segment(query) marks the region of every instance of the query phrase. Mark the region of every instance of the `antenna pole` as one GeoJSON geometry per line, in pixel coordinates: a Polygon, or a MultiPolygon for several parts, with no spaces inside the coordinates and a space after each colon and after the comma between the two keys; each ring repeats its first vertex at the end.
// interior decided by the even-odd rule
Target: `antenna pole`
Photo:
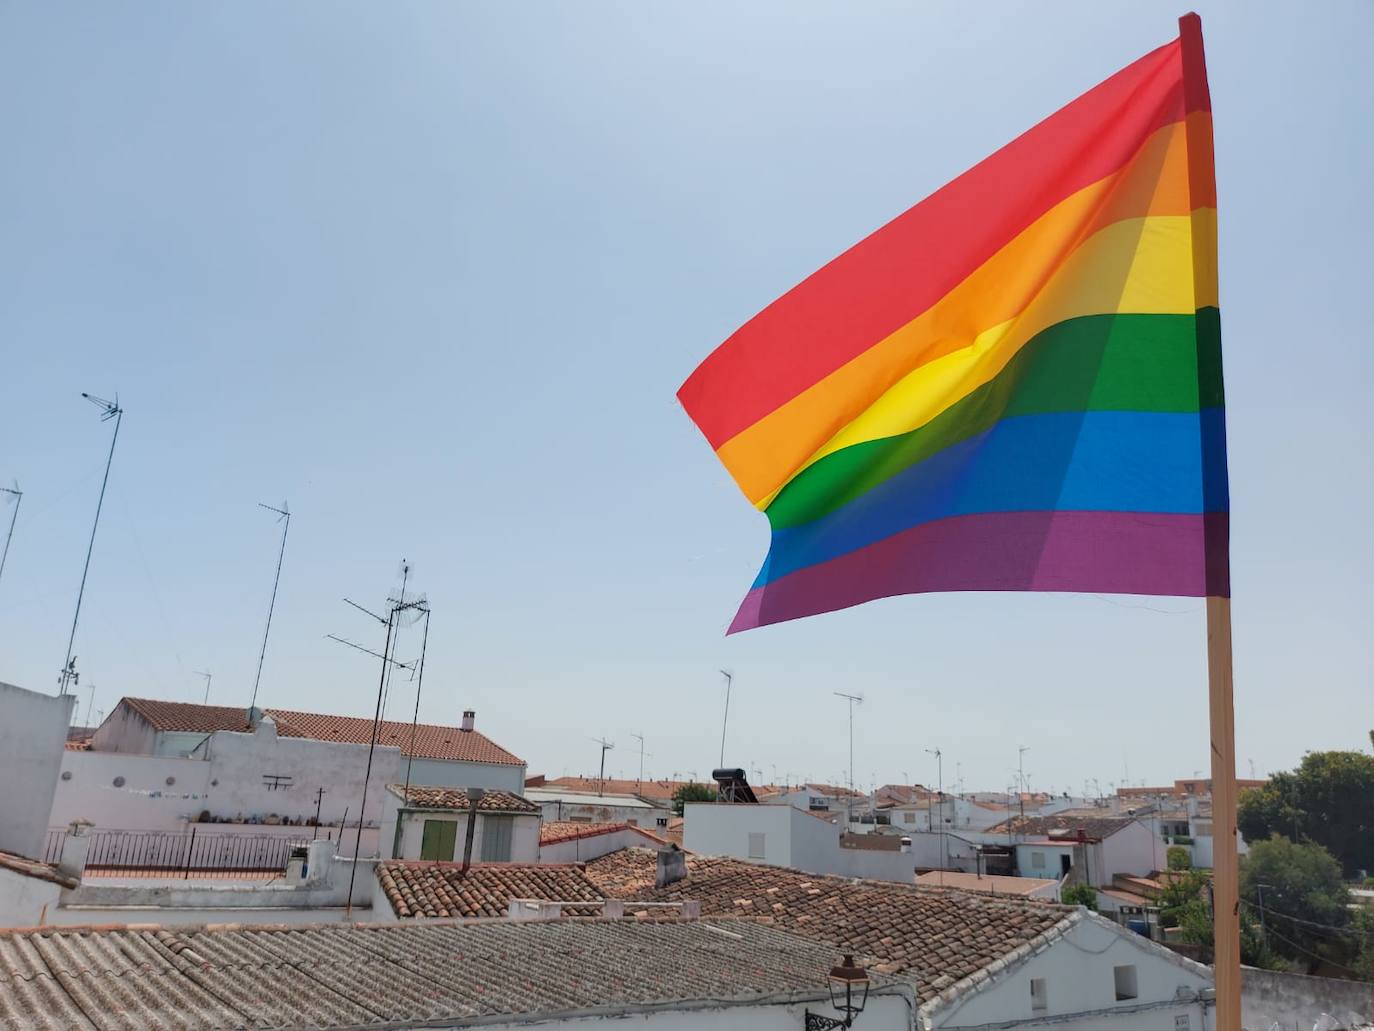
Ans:
{"type": "Polygon", "coordinates": [[[73,675],[72,660],[72,650],[96,535],[114,452],[122,419],[123,409],[119,407],[118,401],[110,402],[83,392],[82,396],[103,409],[101,421],[116,420],[88,547],[65,658],[59,678],[59,695],[65,695],[73,675]]]}
{"type": "MultiPolygon", "coordinates": [[[[355,838],[355,852],[350,868],[349,888],[346,903],[346,917],[351,915],[354,883],[360,852],[360,843],[367,791],[376,743],[382,704],[382,695],[389,667],[388,660],[383,660],[377,698],[376,710],[366,766],[357,830],[355,838]]],[[[397,609],[393,606],[386,621],[386,638],[382,655],[387,656],[390,651],[393,625],[397,609]]]]}
{"type": "Polygon", "coordinates": [[[423,683],[424,662],[426,650],[430,616],[430,610],[426,607],[425,614],[425,623],[422,638],[422,648],[418,666],[418,677],[411,737],[407,758],[407,767],[404,799],[409,800],[409,790],[418,724],[418,714],[423,683]]]}
{"type": "Polygon", "coordinates": [[[193,671],[196,675],[205,678],[205,688],[203,704],[208,704],[212,677],[212,673],[207,671],[193,671]]]}
{"type": "Polygon", "coordinates": [[[723,669],[720,672],[725,678],[727,689],[726,691],[724,713],[722,727],[722,735],[720,759],[720,768],[724,768],[724,761],[726,738],[726,732],[728,724],[728,714],[732,682],[733,677],[731,672],[723,669]]]}
{"type": "Polygon", "coordinates": [[[848,706],[849,738],[849,764],[848,779],[849,794],[846,801],[847,817],[847,824],[844,833],[849,833],[852,822],[853,790],[853,709],[856,702],[861,704],[863,700],[863,695],[853,695],[840,692],[831,692],[834,694],[847,700],[848,706]]]}
{"type": "Polygon", "coordinates": [[[256,702],[275,603],[284,555],[284,551],[289,530],[290,513],[285,501],[281,510],[259,502],[259,506],[275,513],[282,517],[283,529],[278,558],[263,641],[249,709],[249,723],[253,722],[251,714],[256,702]]]}
{"type": "Polygon", "coordinates": [[[14,530],[18,511],[23,495],[22,491],[18,490],[17,483],[15,488],[0,488],[0,492],[13,495],[15,499],[15,504],[3,551],[0,555],[0,576],[2,576],[14,530]]]}
{"type": "Polygon", "coordinates": [[[643,764],[645,752],[644,751],[645,740],[643,735],[639,733],[631,734],[631,736],[639,741],[640,748],[639,771],[639,776],[637,781],[637,785],[642,791],[643,775],[643,764]]]}
{"type": "MultiPolygon", "coordinates": [[[[390,687],[395,668],[394,662],[387,670],[386,682],[383,697],[381,714],[384,719],[389,700],[390,687]]],[[[409,564],[402,558],[402,568],[403,576],[400,594],[397,604],[405,604],[405,590],[408,580],[409,564]]],[[[392,649],[393,657],[399,644],[400,625],[396,625],[392,649]]]]}

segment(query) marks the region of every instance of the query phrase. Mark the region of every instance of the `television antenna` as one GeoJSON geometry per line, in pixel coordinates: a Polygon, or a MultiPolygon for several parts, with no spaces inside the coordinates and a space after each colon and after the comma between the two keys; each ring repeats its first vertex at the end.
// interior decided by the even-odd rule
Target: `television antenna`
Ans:
{"type": "Polygon", "coordinates": [[[83,392],[82,397],[101,409],[101,421],[106,422],[113,419],[115,424],[89,542],[65,658],[59,677],[59,695],[65,695],[75,671],[72,650],[96,535],[119,429],[122,422],[123,409],[119,406],[117,397],[113,402],[83,392]]]}
{"type": "Polygon", "coordinates": [[[193,671],[193,674],[205,678],[205,688],[203,704],[208,704],[208,701],[213,674],[208,671],[193,671]]]}
{"type": "Polygon", "coordinates": [[[601,747],[600,762],[599,785],[598,792],[604,794],[605,755],[607,751],[614,749],[615,743],[601,738],[590,738],[588,739],[596,743],[601,747]]]}
{"type": "MultiPolygon", "coordinates": [[[[849,694],[842,692],[836,691],[832,694],[847,700],[848,706],[849,740],[849,765],[848,780],[849,794],[846,800],[847,820],[852,824],[853,790],[853,717],[854,705],[863,703],[864,699],[863,694],[849,694]]],[[[844,831],[849,832],[849,828],[847,825],[844,831]]]]}
{"type": "MultiPolygon", "coordinates": [[[[22,500],[23,492],[19,489],[17,480],[12,480],[13,486],[8,488],[0,486],[0,492],[13,498],[14,509],[12,514],[3,552],[0,552],[0,576],[2,576],[14,530],[20,504],[22,500]]],[[[10,503],[7,497],[6,504],[10,503]]]]}
{"type": "Polygon", "coordinates": [[[276,514],[279,522],[283,526],[278,558],[265,629],[252,695],[248,709],[250,725],[252,711],[255,707],[270,629],[279,583],[290,520],[289,508],[285,500],[280,509],[260,502],[258,506],[276,514]]]}

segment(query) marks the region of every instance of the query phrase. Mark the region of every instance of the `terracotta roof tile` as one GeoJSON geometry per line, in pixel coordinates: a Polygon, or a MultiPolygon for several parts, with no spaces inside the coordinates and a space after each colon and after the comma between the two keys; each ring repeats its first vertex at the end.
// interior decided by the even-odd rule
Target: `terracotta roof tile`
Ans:
{"type": "Polygon", "coordinates": [[[1104,815],[1085,815],[1065,812],[1051,815],[1009,819],[988,829],[987,833],[991,834],[1011,832],[1030,837],[1048,837],[1052,831],[1075,833],[1080,830],[1090,839],[1100,839],[1110,836],[1135,821],[1133,817],[1116,817],[1104,815]]]}
{"type": "MultiPolygon", "coordinates": [[[[524,1025],[562,1013],[605,1017],[606,1009],[662,1006],[680,1011],[684,1002],[724,1004],[790,997],[824,1000],[826,973],[837,957],[827,949],[769,927],[735,921],[568,920],[559,922],[139,929],[49,929],[33,932],[0,932],[0,1026],[9,1031],[54,1031],[75,1028],[308,1028],[524,1025]]],[[[758,1010],[743,1010],[733,1023],[745,1026],[758,1018],[758,1010]]]]}
{"type": "MultiPolygon", "coordinates": [[[[390,784],[386,789],[410,806],[417,808],[459,810],[466,811],[471,806],[465,788],[412,785],[407,790],[404,785],[390,784]]],[[[477,805],[478,812],[523,813],[539,813],[540,807],[518,795],[498,790],[487,790],[477,805]]]]}
{"type": "Polygon", "coordinates": [[[0,850],[0,868],[25,876],[48,881],[69,888],[79,887],[79,880],[61,872],[55,866],[0,850]]]}
{"type": "MultiPolygon", "coordinates": [[[[396,916],[400,918],[474,917],[505,917],[511,899],[520,898],[573,902],[578,901],[599,902],[604,896],[587,877],[582,867],[574,865],[521,865],[507,864],[473,865],[464,873],[460,863],[390,860],[377,865],[376,876],[396,916]]],[[[590,915],[591,911],[568,909],[567,915],[590,915]]]]}
{"type": "MultiPolygon", "coordinates": [[[[523,761],[479,732],[449,726],[420,724],[415,727],[414,745],[411,749],[412,726],[409,722],[381,721],[378,743],[400,747],[403,754],[423,758],[507,765],[524,765],[523,761]]],[[[243,707],[206,705],[124,697],[123,703],[139,713],[158,730],[197,733],[250,730],[243,707]]],[[[269,708],[264,710],[276,722],[278,736],[362,744],[371,743],[372,719],[269,708]]]]}
{"type": "Polygon", "coordinates": [[[626,829],[629,825],[624,822],[597,822],[551,821],[542,823],[540,833],[540,844],[544,845],[613,833],[626,829]]]}
{"type": "Polygon", "coordinates": [[[1073,909],[1049,903],[988,897],[884,882],[842,879],[723,858],[687,856],[688,877],[663,889],[655,889],[656,856],[652,850],[627,849],[587,863],[587,878],[608,896],[637,901],[700,901],[704,915],[765,915],[782,929],[878,960],[886,972],[915,974],[922,1002],[1063,923],[1073,915],[1073,909]]]}

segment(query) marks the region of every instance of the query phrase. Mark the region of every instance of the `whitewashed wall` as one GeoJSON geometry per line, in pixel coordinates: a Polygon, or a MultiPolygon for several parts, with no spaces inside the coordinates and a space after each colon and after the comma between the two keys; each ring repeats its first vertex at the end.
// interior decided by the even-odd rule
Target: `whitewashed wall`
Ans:
{"type": "Polygon", "coordinates": [[[656,842],[633,829],[627,828],[539,846],[539,863],[544,864],[563,864],[587,862],[627,847],[663,847],[656,842]]]}
{"type": "MultiPolygon", "coordinates": [[[[59,828],[80,817],[105,830],[181,830],[203,812],[231,820],[237,817],[314,817],[316,810],[315,789],[326,789],[319,812],[324,825],[337,824],[347,810],[350,825],[358,820],[368,746],[278,737],[265,723],[254,733],[216,732],[192,759],[117,752],[61,751],[61,773],[44,827],[59,828]],[[292,777],[290,785],[273,791],[263,778],[266,773],[292,777]]],[[[395,782],[400,754],[397,748],[379,746],[374,752],[366,815],[374,843],[386,783],[395,782]]],[[[204,832],[272,833],[270,824],[200,824],[204,832]]],[[[308,827],[283,828],[296,836],[311,835],[308,827]]]]}
{"type": "MultiPolygon", "coordinates": [[[[388,791],[385,796],[380,835],[381,843],[387,858],[420,859],[425,821],[451,822],[456,824],[454,861],[461,862],[466,843],[467,814],[441,811],[401,811],[399,796],[388,791]],[[401,827],[399,838],[395,833],[398,817],[401,827]]],[[[540,861],[540,818],[538,814],[513,816],[510,862],[532,864],[540,861]]],[[[479,812],[474,834],[472,862],[481,862],[486,815],[479,812]]]]}
{"type": "Polygon", "coordinates": [[[0,850],[32,858],[41,858],[52,804],[58,780],[69,725],[76,702],[73,694],[60,697],[30,691],[0,682],[0,850]]]}
{"type": "Polygon", "coordinates": [[[946,1008],[933,1010],[933,1027],[946,1029],[1000,1026],[1016,1021],[1052,1022],[1056,1028],[1110,1028],[1125,1031],[1174,1029],[1176,1017],[1188,1015],[1190,1031],[1210,1031],[1212,1023],[1202,1024],[1202,1007],[1198,1003],[1177,1001],[1180,988],[1188,995],[1212,986],[1207,971],[1099,917],[1086,916],[1073,928],[1045,949],[1000,974],[989,986],[946,1008]],[[1137,996],[1134,1000],[1116,1001],[1113,968],[1119,965],[1136,967],[1137,996]],[[1030,984],[1032,978],[1045,979],[1048,1007],[1046,1013],[1033,1012],[1030,984]]]}

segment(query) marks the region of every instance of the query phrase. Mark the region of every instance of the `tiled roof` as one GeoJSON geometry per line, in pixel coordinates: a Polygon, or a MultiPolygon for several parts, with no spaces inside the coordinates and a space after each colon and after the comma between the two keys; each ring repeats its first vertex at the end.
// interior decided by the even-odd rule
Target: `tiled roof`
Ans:
{"type": "Polygon", "coordinates": [[[624,822],[613,823],[599,822],[554,821],[542,823],[540,831],[540,844],[544,845],[613,833],[626,829],[630,826],[624,822]]]}
{"type": "Polygon", "coordinates": [[[79,879],[70,876],[59,871],[55,866],[0,850],[0,868],[25,876],[48,881],[69,888],[79,887],[79,879]]]}
{"type": "MultiPolygon", "coordinates": [[[[412,785],[407,789],[404,785],[390,784],[386,789],[412,807],[455,810],[467,810],[471,806],[465,788],[412,785]]],[[[523,813],[538,813],[541,807],[517,795],[500,790],[487,790],[477,805],[478,812],[523,813]]]]}
{"type": "Polygon", "coordinates": [[[1118,817],[1099,815],[1087,815],[1065,812],[1051,815],[1009,819],[988,829],[987,833],[991,834],[1011,832],[1025,837],[1048,838],[1052,831],[1069,832],[1071,836],[1081,829],[1088,839],[1104,839],[1136,821],[1131,817],[1118,817]]]}
{"type": "Polygon", "coordinates": [[[533,787],[611,795],[634,795],[651,800],[665,803],[670,801],[677,790],[689,782],[666,780],[644,780],[566,776],[557,778],[538,778],[540,783],[527,785],[533,787]]]}
{"type": "MultiPolygon", "coordinates": [[[[412,726],[409,722],[381,721],[378,743],[401,748],[402,754],[422,758],[523,766],[523,761],[479,732],[449,726],[420,724],[415,727],[413,751],[411,747],[412,726]]],[[[250,730],[244,708],[132,698],[124,698],[122,702],[136,711],[158,730],[198,733],[250,730]]],[[[263,711],[275,721],[279,736],[362,744],[371,743],[373,723],[371,719],[270,708],[263,711]]]]}
{"type": "Polygon", "coordinates": [[[640,901],[700,901],[704,915],[746,915],[769,918],[781,929],[876,959],[878,972],[915,975],[922,1002],[1042,935],[1049,933],[1073,915],[1070,908],[1048,903],[935,890],[878,881],[848,880],[722,858],[687,857],[688,877],[663,889],[654,889],[656,857],[651,850],[629,849],[588,862],[586,876],[608,896],[640,901]]]}
{"type": "Polygon", "coordinates": [[[50,929],[28,932],[0,932],[0,1026],[10,1031],[53,1031],[77,1028],[128,1029],[447,1027],[533,1022],[615,1009],[671,1008],[685,1002],[749,1002],[764,998],[819,999],[825,995],[826,973],[837,958],[832,950],[755,923],[735,921],[568,920],[559,922],[149,929],[50,929]]]}
{"type": "Polygon", "coordinates": [[[396,917],[456,918],[505,917],[510,899],[519,898],[558,901],[599,901],[604,897],[578,865],[517,865],[509,864],[473,865],[464,873],[460,863],[391,860],[377,864],[376,875],[396,917]]]}

